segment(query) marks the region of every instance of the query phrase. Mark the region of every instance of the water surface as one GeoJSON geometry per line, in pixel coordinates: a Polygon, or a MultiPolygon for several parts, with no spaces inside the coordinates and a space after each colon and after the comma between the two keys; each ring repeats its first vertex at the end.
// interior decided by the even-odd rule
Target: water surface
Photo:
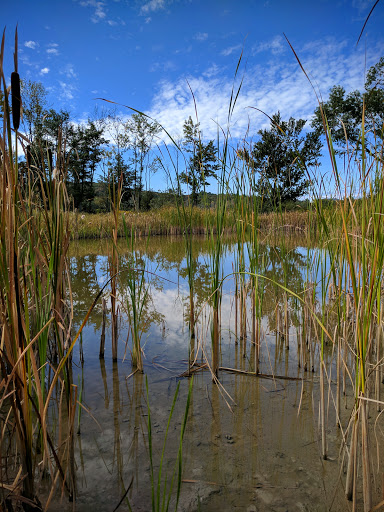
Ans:
{"type": "MultiPolygon", "coordinates": [[[[289,319],[289,351],[276,331],[276,305],[282,305],[283,290],[269,281],[264,281],[260,369],[262,377],[219,371],[220,384],[215,384],[209,371],[195,371],[190,411],[183,447],[183,481],[179,510],[190,511],[244,510],[249,511],[304,511],[347,510],[338,479],[340,465],[338,454],[341,438],[330,406],[328,440],[330,460],[322,461],[320,454],[318,424],[318,373],[300,367],[296,334],[301,312],[293,296],[288,297],[289,319]]],[[[83,387],[82,401],[88,412],[81,413],[80,434],[75,438],[77,499],[76,510],[114,510],[131,482],[128,498],[134,511],[151,511],[151,488],[147,425],[148,415],[145,378],[148,382],[153,440],[155,473],[158,468],[169,413],[178,381],[180,391],[169,433],[163,471],[172,476],[190,379],[180,376],[187,370],[190,349],[189,316],[189,291],[183,238],[152,237],[149,241],[139,240],[135,243],[136,261],[145,266],[149,290],[141,326],[145,374],[132,374],[130,353],[131,339],[128,332],[126,273],[131,263],[130,254],[124,242],[119,243],[120,258],[118,291],[119,317],[118,362],[112,363],[110,314],[107,318],[105,360],[98,360],[102,320],[101,301],[93,312],[74,355],[74,382],[83,387]]],[[[234,275],[238,245],[228,240],[222,255],[222,277],[227,276],[223,284],[221,306],[221,340],[220,367],[254,372],[255,349],[251,342],[251,301],[247,295],[246,337],[241,339],[235,328],[234,275]]],[[[73,243],[70,253],[75,321],[78,326],[102,285],[108,280],[111,247],[106,241],[73,243]]],[[[307,254],[315,248],[306,248],[301,240],[286,240],[283,250],[277,243],[261,246],[259,260],[267,277],[282,283],[299,294],[308,278],[307,254]]],[[[200,347],[196,362],[203,364],[211,359],[211,308],[209,302],[211,291],[211,265],[208,240],[196,239],[193,246],[195,269],[195,309],[199,313],[194,348],[200,347]]],[[[249,257],[244,246],[244,270],[249,269],[249,257]]],[[[64,499],[56,510],[72,509],[64,499]]],[[[312,358],[317,366],[318,350],[314,343],[312,358]]],[[[345,414],[349,414],[352,406],[345,397],[345,414]]],[[[109,306],[110,287],[106,286],[104,295],[109,306]]],[[[123,500],[118,510],[129,510],[127,502],[123,500]]],[[[250,277],[244,273],[241,278],[247,281],[250,277]]]]}

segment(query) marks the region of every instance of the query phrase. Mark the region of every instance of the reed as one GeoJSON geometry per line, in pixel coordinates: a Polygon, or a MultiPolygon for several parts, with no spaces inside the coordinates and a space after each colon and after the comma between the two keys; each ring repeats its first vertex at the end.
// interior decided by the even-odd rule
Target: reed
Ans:
{"type": "Polygon", "coordinates": [[[148,410],[148,443],[150,467],[152,512],[168,512],[170,509],[173,490],[176,483],[176,495],[174,501],[173,508],[176,512],[178,508],[182,482],[182,472],[183,468],[182,461],[182,449],[192,394],[193,386],[193,376],[190,380],[183,420],[181,424],[181,428],[176,461],[170,478],[167,474],[163,475],[163,465],[165,461],[167,440],[170,426],[179,392],[180,382],[177,385],[169,415],[160,458],[157,479],[155,473],[155,465],[153,449],[152,426],[150,403],[149,398],[148,382],[146,378],[147,412],[148,410]]]}
{"type": "Polygon", "coordinates": [[[110,183],[110,193],[111,199],[110,199],[113,217],[112,240],[112,251],[110,257],[110,261],[109,268],[110,272],[111,290],[110,298],[111,302],[111,306],[112,340],[112,357],[113,361],[117,362],[118,346],[118,316],[117,293],[117,276],[119,272],[119,258],[117,245],[118,231],[118,220],[120,216],[120,209],[122,189],[122,184],[123,176],[121,175],[118,183],[114,182],[110,183]]]}
{"type": "Polygon", "coordinates": [[[38,491],[39,476],[46,471],[53,485],[59,476],[71,500],[74,496],[73,475],[73,425],[76,406],[76,389],[73,385],[68,360],[70,353],[69,341],[72,314],[68,293],[70,289],[66,261],[69,239],[66,190],[64,185],[65,169],[58,161],[55,170],[46,152],[45,169],[33,169],[38,175],[38,183],[30,178],[34,163],[28,158],[27,180],[21,180],[18,162],[18,147],[24,147],[26,140],[18,131],[21,113],[20,83],[17,67],[17,34],[16,30],[14,59],[15,69],[11,77],[12,123],[9,92],[3,67],[5,32],[2,39],[0,58],[0,77],[4,103],[3,129],[0,138],[1,165],[0,182],[0,254],[1,382],[0,410],[6,415],[1,414],[1,448],[6,447],[15,457],[15,471],[6,467],[2,476],[2,503],[12,510],[12,502],[20,502],[25,510],[40,510],[38,491]],[[51,404],[52,391],[60,375],[61,400],[58,406],[62,418],[60,441],[57,433],[47,427],[47,411],[51,404]],[[53,373],[47,374],[47,364],[52,365],[53,373]],[[8,480],[14,476],[14,484],[8,480]]]}
{"type": "MultiPolygon", "coordinates": [[[[347,364],[349,351],[354,361],[354,368],[350,370],[354,377],[354,407],[349,430],[351,432],[346,489],[347,499],[352,499],[356,508],[358,477],[361,474],[364,506],[364,512],[372,510],[372,478],[371,453],[369,439],[368,401],[373,399],[370,392],[374,387],[374,374],[371,370],[373,353],[378,340],[373,337],[374,330],[372,326],[376,324],[381,301],[381,286],[384,258],[382,219],[384,212],[384,177],[382,136],[382,127],[372,134],[366,130],[364,110],[361,122],[360,136],[356,145],[349,145],[347,140],[347,160],[355,162],[355,168],[348,167],[343,174],[339,166],[326,116],[319,102],[336,189],[335,195],[338,199],[333,216],[329,216],[323,209],[320,195],[316,196],[318,223],[321,227],[324,238],[330,246],[331,267],[329,274],[334,276],[333,282],[338,284],[337,296],[339,317],[344,314],[344,323],[348,324],[351,314],[354,325],[354,334],[352,343],[347,335],[344,340],[347,353],[343,364],[347,364]],[[342,295],[351,301],[351,307],[342,305],[342,295]],[[358,188],[356,195],[359,199],[352,199],[352,194],[357,184],[358,188]],[[358,471],[358,460],[361,460],[362,472],[358,471]],[[335,266],[335,261],[339,262],[338,277],[335,266]]],[[[323,274],[321,280],[322,289],[327,287],[330,279],[323,274]]],[[[322,337],[321,354],[323,355],[324,346],[322,337]]]]}
{"type": "Polygon", "coordinates": [[[130,244],[130,253],[127,259],[128,266],[126,274],[126,284],[128,293],[128,297],[126,303],[128,317],[129,327],[132,343],[131,355],[133,368],[138,371],[143,372],[144,367],[143,365],[141,341],[143,332],[145,312],[149,297],[149,285],[146,279],[146,274],[145,263],[140,257],[134,246],[134,237],[132,231],[129,235],[127,226],[125,224],[127,245],[130,244]]]}
{"type": "MultiPolygon", "coordinates": [[[[183,235],[185,230],[185,219],[180,214],[181,202],[179,206],[175,205],[143,212],[122,211],[117,226],[118,238],[125,238],[123,216],[130,232],[133,227],[134,236],[145,238],[150,232],[152,236],[164,235],[168,236],[183,235]]],[[[286,233],[292,234],[314,232],[317,220],[313,212],[309,216],[307,210],[285,211],[283,217],[273,212],[259,214],[259,228],[261,232],[269,232],[277,234],[286,233]]],[[[111,238],[114,227],[114,218],[113,213],[82,213],[77,211],[69,213],[69,224],[72,240],[89,239],[106,239],[111,238]]],[[[215,224],[216,208],[192,206],[186,202],[183,203],[190,219],[188,223],[191,235],[207,235],[211,229],[215,230],[215,224]]],[[[234,205],[235,200],[229,195],[224,224],[224,233],[229,235],[237,233],[233,221],[236,211],[234,205]]]]}

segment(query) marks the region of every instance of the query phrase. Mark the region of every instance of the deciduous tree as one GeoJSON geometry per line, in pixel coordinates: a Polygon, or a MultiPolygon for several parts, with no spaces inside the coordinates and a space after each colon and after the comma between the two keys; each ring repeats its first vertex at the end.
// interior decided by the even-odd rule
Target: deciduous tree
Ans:
{"type": "Polygon", "coordinates": [[[202,189],[209,185],[208,178],[217,178],[217,172],[220,167],[218,162],[217,151],[214,145],[214,141],[210,140],[207,144],[203,143],[199,127],[199,123],[195,124],[190,116],[184,123],[183,130],[184,136],[183,145],[187,153],[190,155],[187,164],[187,168],[179,176],[180,182],[185,184],[190,188],[192,204],[197,205],[198,194],[202,189]]]}
{"type": "Polygon", "coordinates": [[[292,117],[287,121],[282,120],[279,112],[271,118],[270,128],[259,130],[260,139],[253,146],[250,152],[246,151],[240,152],[241,156],[249,162],[249,164],[258,175],[256,182],[256,191],[268,205],[274,206],[288,202],[294,202],[306,192],[309,184],[306,170],[311,166],[316,165],[321,154],[321,144],[319,136],[316,132],[303,133],[306,121],[302,119],[296,120],[292,117]]]}
{"type": "Polygon", "coordinates": [[[370,68],[367,74],[364,91],[355,90],[347,94],[341,85],[336,85],[331,88],[328,100],[322,104],[322,112],[319,106],[315,111],[312,127],[320,134],[324,133],[323,117],[322,113],[324,114],[331,133],[333,143],[338,147],[338,152],[343,152],[348,144],[355,145],[360,137],[364,108],[365,124],[365,136],[366,140],[370,145],[374,143],[376,137],[383,138],[384,122],[384,57],[381,57],[380,61],[375,65],[370,68]]]}

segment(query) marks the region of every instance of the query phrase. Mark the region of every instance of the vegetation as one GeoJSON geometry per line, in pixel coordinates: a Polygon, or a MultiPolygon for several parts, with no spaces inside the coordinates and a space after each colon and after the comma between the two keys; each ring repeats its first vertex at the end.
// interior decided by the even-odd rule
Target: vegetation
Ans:
{"type": "MultiPolygon", "coordinates": [[[[39,170],[40,198],[38,209],[32,190],[32,173],[27,166],[27,187],[21,179],[17,155],[18,144],[24,142],[19,135],[21,105],[20,96],[20,81],[17,69],[17,36],[16,32],[15,70],[12,74],[11,91],[7,90],[3,67],[4,35],[0,55],[0,77],[3,89],[3,133],[6,138],[0,138],[1,163],[0,184],[0,254],[0,305],[1,331],[0,390],[1,432],[0,439],[1,453],[18,454],[12,467],[7,463],[1,466],[1,506],[13,511],[13,502],[21,501],[25,510],[41,510],[36,483],[36,475],[45,473],[53,483],[58,477],[71,500],[74,495],[74,475],[73,438],[77,388],[72,384],[69,360],[72,348],[69,342],[72,312],[71,303],[67,299],[69,280],[66,258],[69,242],[67,196],[64,182],[65,168],[57,167],[55,177],[48,178],[44,168],[39,170]],[[61,440],[49,421],[55,410],[64,413],[61,440]],[[60,400],[52,400],[53,391],[59,389],[60,400]],[[51,365],[52,371],[48,371],[47,365],[51,365]]],[[[58,138],[60,148],[61,133],[58,138]]]]}
{"type": "Polygon", "coordinates": [[[361,142],[361,122],[363,118],[366,132],[364,139],[366,144],[371,144],[377,136],[379,140],[383,138],[384,114],[384,56],[378,62],[368,70],[364,92],[356,90],[347,94],[342,86],[336,85],[331,88],[328,100],[320,105],[316,110],[312,124],[318,134],[324,136],[323,125],[324,115],[331,135],[333,143],[341,151],[346,150],[346,144],[354,145],[361,142]]]}
{"type": "MultiPolygon", "coordinates": [[[[0,194],[0,289],[1,349],[0,444],[6,457],[1,476],[1,505],[12,511],[14,503],[22,503],[25,510],[41,510],[38,485],[47,474],[51,486],[43,507],[47,510],[54,494],[57,480],[71,501],[75,493],[74,428],[78,390],[72,381],[72,352],[92,309],[109,283],[114,371],[114,421],[118,421],[119,383],[117,372],[119,300],[125,298],[128,339],[134,370],[144,371],[142,337],[148,318],[146,309],[151,291],[145,274],[149,272],[137,247],[139,238],[150,233],[183,234],[185,243],[184,272],[188,282],[188,368],[183,376],[208,370],[218,389],[225,370],[253,378],[303,380],[307,371],[319,373],[319,433],[322,459],[329,460],[327,436],[331,414],[342,431],[340,451],[345,460],[345,493],[355,509],[361,500],[364,512],[380,508],[372,482],[375,452],[370,445],[373,425],[380,420],[383,359],[384,190],[382,92],[383,59],[368,72],[366,92],[347,95],[339,87],[332,90],[328,104],[319,103],[314,123],[315,131],[302,136],[305,120],[282,121],[279,113],[271,118],[271,129],[259,131],[260,138],[248,150],[231,151],[229,128],[222,140],[203,142],[198,123],[189,118],[184,125],[184,144],[174,149],[186,166],[181,173],[175,164],[174,205],[142,213],[144,199],[143,180],[159,163],[151,151],[160,127],[138,112],[126,122],[116,121],[115,147],[108,149],[103,124],[90,119],[84,126],[72,126],[67,112],[46,111],[44,88],[28,81],[21,88],[17,65],[17,35],[10,96],[0,57],[3,108],[2,119],[0,194]],[[74,336],[74,312],[67,257],[70,237],[78,238],[110,236],[107,284],[101,286],[74,336]],[[234,308],[235,363],[233,369],[222,366],[222,287],[228,276],[224,273],[225,233],[235,236],[233,270],[228,272],[235,281],[234,308]],[[298,376],[274,374],[263,324],[264,316],[275,335],[275,353],[296,349],[298,358],[285,364],[297,364],[298,376]],[[320,153],[320,136],[326,140],[335,188],[333,200],[324,201],[320,185],[312,174],[320,153]],[[275,243],[274,231],[301,230],[307,237],[308,251],[293,253],[287,236],[275,243]],[[210,252],[204,269],[194,254],[192,234],[205,233],[210,252]],[[124,234],[130,251],[123,269],[117,237],[124,234]],[[289,202],[296,203],[305,192],[311,195],[303,211],[288,211],[289,202]],[[25,135],[20,133],[22,88],[27,94],[25,135]],[[353,405],[348,415],[340,407],[341,395],[353,392],[353,405]],[[218,182],[218,195],[207,196],[204,191],[210,177],[218,182]],[[346,152],[346,168],[340,167],[335,144],[346,152]],[[205,273],[204,297],[198,300],[199,274],[205,273]],[[310,234],[316,226],[317,248],[312,250],[310,234]],[[107,173],[97,182],[97,172],[103,163],[107,173]],[[110,209],[112,213],[85,215],[99,209],[110,209]],[[25,145],[25,154],[19,159],[18,146],[25,145]],[[184,197],[181,185],[187,185],[191,193],[184,197]],[[210,333],[210,347],[204,344],[206,332],[210,333]],[[205,208],[197,207],[200,192],[205,208]],[[341,132],[340,113],[347,128],[341,132]],[[269,236],[266,245],[259,235],[269,236]]],[[[153,510],[169,510],[173,485],[177,485],[175,504],[177,510],[182,479],[182,444],[192,392],[191,382],[176,460],[170,483],[165,474],[165,446],[179,388],[172,402],[156,479],[149,391],[147,386],[147,443],[153,510]]],[[[242,85],[232,93],[228,111],[229,121],[242,85]]],[[[118,452],[120,432],[115,428],[115,445],[118,452]]],[[[80,402],[84,399],[82,384],[80,402]]]]}
{"type": "Polygon", "coordinates": [[[301,119],[297,121],[291,117],[287,122],[281,120],[280,112],[271,117],[271,126],[269,130],[259,130],[260,140],[255,143],[249,152],[246,150],[239,153],[258,176],[253,192],[263,199],[268,209],[274,209],[289,202],[294,202],[308,192],[309,184],[310,168],[317,165],[321,152],[321,144],[319,135],[314,132],[309,132],[305,136],[301,134],[307,121],[301,119]]]}
{"type": "Polygon", "coordinates": [[[199,123],[195,124],[190,116],[185,122],[183,128],[184,135],[183,146],[189,156],[189,160],[187,163],[187,169],[181,173],[178,177],[179,182],[187,185],[191,191],[191,202],[195,207],[198,203],[198,193],[209,185],[208,179],[211,178],[217,179],[217,172],[220,167],[218,162],[217,151],[214,146],[214,141],[210,140],[207,144],[203,144],[201,133],[199,129],[199,123]]]}

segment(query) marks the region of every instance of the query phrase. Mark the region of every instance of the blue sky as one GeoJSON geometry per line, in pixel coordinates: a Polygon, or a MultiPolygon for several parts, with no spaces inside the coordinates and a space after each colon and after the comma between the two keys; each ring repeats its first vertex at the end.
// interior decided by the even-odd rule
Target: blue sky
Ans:
{"type": "MultiPolygon", "coordinates": [[[[245,79],[231,123],[231,133],[235,140],[244,136],[248,126],[250,137],[269,124],[267,119],[251,107],[256,107],[271,115],[280,110],[284,119],[290,116],[309,119],[316,105],[316,98],[283,35],[287,36],[321,95],[326,98],[331,85],[342,84],[348,91],[363,87],[366,70],[384,55],[384,4],[380,1],[368,22],[363,38],[356,48],[357,39],[374,0],[284,0],[68,0],[19,0],[16,5],[6,1],[1,9],[3,23],[6,27],[8,57],[5,70],[9,76],[12,70],[13,32],[17,23],[19,34],[19,74],[23,77],[42,82],[49,92],[49,106],[70,110],[72,119],[80,121],[92,114],[96,105],[100,108],[109,106],[94,98],[101,97],[134,107],[154,117],[176,138],[181,136],[183,122],[190,115],[195,116],[195,109],[188,82],[193,91],[204,138],[216,138],[217,122],[225,128],[233,79],[240,54],[243,48],[243,58],[239,76],[245,79]]],[[[129,112],[121,109],[125,116],[129,112]]]]}

